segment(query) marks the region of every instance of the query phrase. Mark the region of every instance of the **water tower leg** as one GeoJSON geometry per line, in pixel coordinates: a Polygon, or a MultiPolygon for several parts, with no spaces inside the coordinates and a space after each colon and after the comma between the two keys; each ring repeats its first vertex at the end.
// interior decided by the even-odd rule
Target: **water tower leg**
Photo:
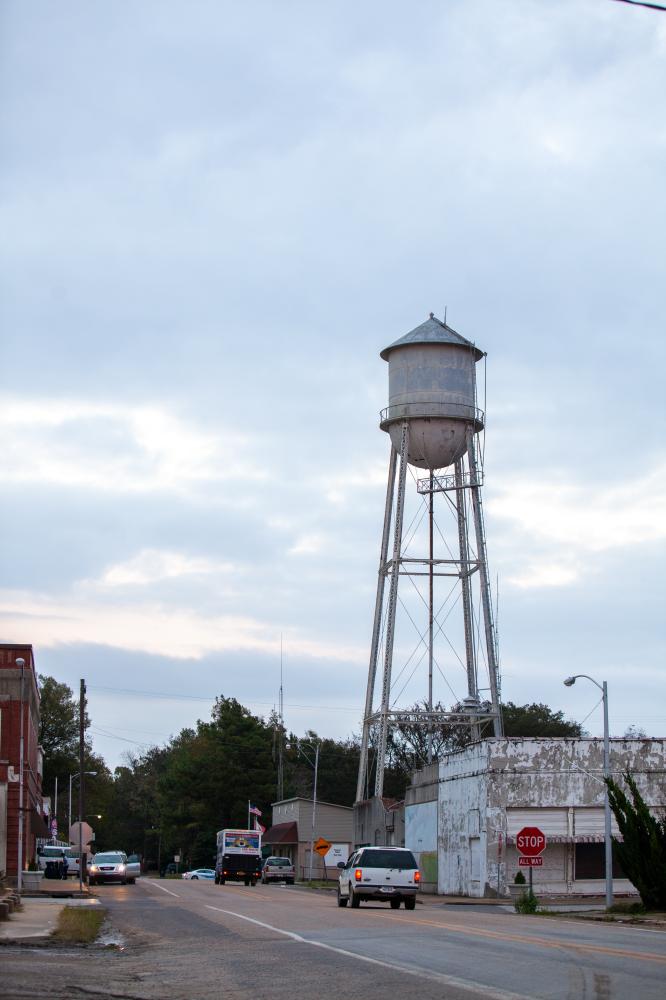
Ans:
{"type": "MultiPolygon", "coordinates": [[[[477,668],[473,638],[472,600],[470,578],[471,573],[468,534],[467,514],[465,508],[464,473],[462,458],[455,462],[456,503],[460,566],[460,573],[464,628],[468,692],[469,697],[478,700],[478,691],[477,668]]],[[[480,734],[478,725],[473,725],[472,730],[473,738],[478,738],[480,734]]]]}
{"type": "Polygon", "coordinates": [[[378,575],[377,588],[372,637],[362,734],[356,801],[364,800],[367,796],[366,785],[368,770],[368,749],[380,637],[387,564],[388,551],[398,455],[391,445],[383,530],[378,575]]]}
{"type": "Polygon", "coordinates": [[[408,422],[404,421],[402,425],[400,460],[394,531],[394,536],[386,627],[385,652],[379,734],[377,750],[377,762],[375,788],[375,795],[379,797],[383,794],[383,784],[389,717],[391,680],[398,584],[400,572],[401,552],[409,431],[408,422]]]}
{"type": "Polygon", "coordinates": [[[492,708],[496,714],[494,720],[494,736],[502,736],[502,725],[499,702],[499,674],[497,661],[495,635],[490,595],[482,504],[475,450],[474,433],[470,427],[467,435],[469,468],[470,472],[472,504],[476,538],[480,582],[481,600],[483,611],[486,646],[492,708]]]}

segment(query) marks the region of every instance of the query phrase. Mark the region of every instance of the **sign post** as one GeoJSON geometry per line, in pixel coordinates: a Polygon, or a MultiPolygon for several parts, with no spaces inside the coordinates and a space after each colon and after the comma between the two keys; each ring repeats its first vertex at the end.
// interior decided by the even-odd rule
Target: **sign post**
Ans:
{"type": "Polygon", "coordinates": [[[532,868],[543,866],[543,860],[541,856],[547,845],[546,837],[538,827],[525,826],[519,831],[516,837],[516,845],[521,855],[519,859],[519,867],[529,867],[529,896],[533,897],[533,881],[532,868]]]}

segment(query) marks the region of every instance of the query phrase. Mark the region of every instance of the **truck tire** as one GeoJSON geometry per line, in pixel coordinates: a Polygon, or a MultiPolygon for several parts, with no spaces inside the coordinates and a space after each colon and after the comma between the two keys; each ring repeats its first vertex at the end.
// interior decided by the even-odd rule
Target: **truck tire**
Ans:
{"type": "Polygon", "coordinates": [[[347,898],[346,898],[341,895],[339,885],[337,891],[337,903],[338,907],[346,907],[348,902],[347,898]]]}
{"type": "Polygon", "coordinates": [[[217,875],[215,875],[214,880],[214,882],[216,885],[219,884],[219,876],[217,875]]]}
{"type": "Polygon", "coordinates": [[[251,886],[254,887],[256,886],[256,878],[255,880],[251,880],[251,886]]]}
{"type": "Polygon", "coordinates": [[[416,903],[416,896],[409,896],[404,898],[404,905],[406,910],[414,910],[416,903]]]}
{"type": "Polygon", "coordinates": [[[360,899],[354,891],[353,887],[350,883],[349,888],[349,899],[351,908],[359,908],[360,904],[360,899]]]}
{"type": "Polygon", "coordinates": [[[225,879],[220,877],[218,885],[224,885],[225,883],[225,879]]]}
{"type": "Polygon", "coordinates": [[[393,909],[399,909],[400,903],[400,899],[391,899],[390,902],[390,907],[393,909]]]}

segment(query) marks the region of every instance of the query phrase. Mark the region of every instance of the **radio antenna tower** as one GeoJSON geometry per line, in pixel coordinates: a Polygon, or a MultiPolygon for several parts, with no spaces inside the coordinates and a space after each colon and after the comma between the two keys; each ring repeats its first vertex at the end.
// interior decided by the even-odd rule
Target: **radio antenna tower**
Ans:
{"type": "Polygon", "coordinates": [[[476,406],[476,365],[485,353],[431,313],[427,321],[380,352],[389,369],[389,405],[381,414],[379,427],[390,435],[391,445],[356,799],[365,799],[370,744],[376,750],[375,796],[382,796],[388,736],[392,727],[403,725],[424,734],[426,762],[433,760],[433,733],[445,723],[463,727],[474,738],[479,738],[484,727],[491,724],[495,736],[502,735],[499,671],[488,571],[481,491],[483,471],[478,459],[477,437],[484,427],[484,414],[476,406]],[[380,659],[384,662],[377,699],[375,690],[380,659]],[[407,470],[416,484],[415,494],[407,490],[407,470]],[[436,515],[436,506],[446,521],[450,538],[436,515]],[[406,529],[406,510],[411,505],[416,507],[406,529]],[[414,469],[425,470],[427,476],[417,479],[414,469]]]}

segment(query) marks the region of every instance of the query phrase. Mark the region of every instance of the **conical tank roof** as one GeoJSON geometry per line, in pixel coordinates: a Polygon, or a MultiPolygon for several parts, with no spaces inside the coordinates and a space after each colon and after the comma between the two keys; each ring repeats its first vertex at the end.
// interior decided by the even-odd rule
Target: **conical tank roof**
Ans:
{"type": "Polygon", "coordinates": [[[473,344],[446,324],[430,313],[429,319],[381,351],[380,355],[382,359],[387,360],[390,353],[393,349],[411,344],[450,344],[470,348],[474,353],[476,362],[483,356],[483,352],[473,344]]]}

